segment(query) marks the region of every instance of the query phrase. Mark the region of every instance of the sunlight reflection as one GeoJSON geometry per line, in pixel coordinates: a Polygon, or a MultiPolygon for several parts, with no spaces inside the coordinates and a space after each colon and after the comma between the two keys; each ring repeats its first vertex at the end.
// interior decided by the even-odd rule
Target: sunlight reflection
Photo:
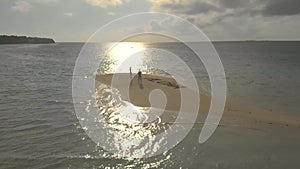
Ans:
{"type": "Polygon", "coordinates": [[[104,125],[106,132],[107,136],[109,136],[105,142],[111,146],[117,149],[119,155],[135,158],[139,158],[149,153],[155,152],[160,148],[160,144],[167,140],[156,140],[155,136],[157,133],[164,132],[166,128],[171,127],[162,123],[160,118],[152,122],[148,122],[144,123],[150,116],[155,116],[155,114],[149,113],[150,108],[143,108],[137,107],[128,102],[120,100],[117,98],[110,97],[113,89],[108,86],[101,84],[97,89],[95,96],[96,104],[100,111],[97,121],[100,124],[104,125]]]}
{"type": "Polygon", "coordinates": [[[112,64],[108,64],[110,68],[104,73],[128,73],[129,66],[130,67],[132,67],[132,72],[137,72],[141,67],[143,63],[144,54],[145,48],[143,44],[144,43],[128,42],[119,42],[121,43],[114,44],[107,53],[106,56],[108,56],[106,60],[105,58],[104,61],[108,61],[112,64]]]}
{"type": "MultiPolygon", "coordinates": [[[[88,114],[93,115],[95,124],[89,131],[91,135],[99,135],[98,139],[97,146],[102,147],[114,153],[109,156],[111,158],[121,158],[129,160],[137,160],[137,165],[140,163],[144,163],[141,158],[155,153],[160,149],[164,151],[164,147],[162,146],[167,144],[166,130],[170,128],[172,124],[175,120],[177,116],[165,118],[160,116],[160,111],[156,109],[150,109],[150,107],[139,107],[121,99],[120,92],[111,86],[100,83],[101,84],[97,84],[96,90],[93,96],[92,103],[88,101],[85,110],[88,114]],[[163,137],[157,139],[156,135],[162,133],[163,137]],[[95,115],[91,109],[93,109],[96,108],[95,115]],[[113,97],[113,92],[117,97],[113,97]]],[[[146,62],[152,59],[146,55],[148,49],[143,43],[131,42],[121,42],[111,46],[103,56],[99,66],[98,73],[102,74],[125,73],[129,73],[129,67],[131,67],[133,74],[137,73],[140,68],[143,71],[147,70],[146,62]]],[[[152,163],[148,163],[142,168],[148,168],[151,166],[158,166],[169,160],[171,154],[165,152],[160,160],[152,163]]],[[[101,150],[101,155],[107,154],[101,150]]]]}

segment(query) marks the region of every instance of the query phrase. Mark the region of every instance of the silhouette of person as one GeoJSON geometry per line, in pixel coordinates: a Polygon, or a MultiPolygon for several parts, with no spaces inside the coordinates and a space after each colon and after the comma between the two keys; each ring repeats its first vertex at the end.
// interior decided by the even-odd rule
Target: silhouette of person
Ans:
{"type": "Polygon", "coordinates": [[[132,84],[133,78],[132,71],[131,67],[129,67],[130,77],[129,76],[130,80],[130,87],[132,84]]]}
{"type": "Polygon", "coordinates": [[[140,69],[139,68],[138,75],[138,83],[140,88],[143,89],[142,78],[142,73],[140,69]]]}

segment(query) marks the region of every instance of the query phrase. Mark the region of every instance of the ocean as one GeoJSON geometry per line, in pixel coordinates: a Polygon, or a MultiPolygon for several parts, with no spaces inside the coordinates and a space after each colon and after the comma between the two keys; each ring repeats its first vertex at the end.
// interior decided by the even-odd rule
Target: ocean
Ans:
{"type": "MultiPolygon", "coordinates": [[[[128,160],[116,158],[108,154],[89,139],[79,124],[74,111],[72,96],[72,80],[74,65],[84,43],[57,43],[46,45],[0,45],[0,82],[1,86],[0,93],[0,168],[30,168],[34,169],[45,168],[132,168],[149,168],[153,167],[170,168],[197,168],[201,166],[205,168],[279,168],[286,165],[285,163],[291,163],[290,169],[300,160],[295,157],[299,151],[299,143],[291,142],[283,136],[245,129],[241,135],[240,131],[229,130],[225,127],[218,130],[210,142],[185,148],[186,141],[165,154],[147,159],[128,160]],[[248,146],[241,148],[249,143],[241,138],[251,141],[255,138],[259,140],[272,139],[272,147],[263,141],[257,146],[248,146]],[[222,145],[221,140],[231,137],[235,138],[238,133],[241,137],[231,142],[229,138],[224,146],[214,146],[214,142],[222,145]],[[239,153],[225,154],[236,148],[240,149],[239,153]]],[[[217,42],[213,43],[223,64],[226,75],[227,85],[227,101],[232,103],[285,115],[299,117],[300,103],[300,93],[297,89],[300,85],[300,42],[217,42]]],[[[163,56],[148,49],[144,54],[148,59],[141,67],[144,72],[164,74],[151,67],[159,62],[163,62],[172,69],[181,67],[171,60],[163,61],[163,56]]],[[[188,61],[191,54],[183,45],[175,43],[166,43],[164,44],[141,44],[147,48],[160,48],[174,52],[188,61]]],[[[196,76],[205,92],[210,92],[209,80],[202,63],[190,62],[191,69],[200,74],[196,76]]],[[[113,70],[103,67],[99,69],[99,73],[108,73],[113,70]]],[[[190,135],[189,138],[193,138],[197,141],[198,135],[190,135]]],[[[100,50],[107,44],[98,44],[100,50]]],[[[133,65],[133,71],[136,72],[138,68],[133,65]]]]}

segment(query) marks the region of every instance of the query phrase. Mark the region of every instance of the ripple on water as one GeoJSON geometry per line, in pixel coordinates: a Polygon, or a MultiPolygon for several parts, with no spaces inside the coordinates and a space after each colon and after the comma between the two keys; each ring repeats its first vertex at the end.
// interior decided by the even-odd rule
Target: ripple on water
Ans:
{"type": "MultiPolygon", "coordinates": [[[[84,115],[78,118],[82,126],[82,127],[86,132],[99,147],[102,147],[106,150],[112,150],[113,153],[105,153],[101,155],[110,158],[133,160],[138,160],[146,156],[150,156],[159,150],[164,150],[163,145],[167,144],[167,129],[171,128],[172,123],[176,120],[176,115],[166,118],[162,115],[161,117],[158,110],[155,114],[155,109],[151,109],[148,107],[137,107],[126,101],[123,101],[120,96],[118,90],[110,88],[109,86],[102,84],[97,89],[95,95],[94,93],[93,98],[85,103],[86,106],[84,115]],[[159,134],[164,135],[161,137],[155,137],[159,134]],[[93,139],[97,134],[100,138],[93,139]]],[[[170,158],[171,155],[166,153],[159,161],[164,161],[170,158]]],[[[147,164],[149,167],[161,162],[156,162],[147,164]]]]}

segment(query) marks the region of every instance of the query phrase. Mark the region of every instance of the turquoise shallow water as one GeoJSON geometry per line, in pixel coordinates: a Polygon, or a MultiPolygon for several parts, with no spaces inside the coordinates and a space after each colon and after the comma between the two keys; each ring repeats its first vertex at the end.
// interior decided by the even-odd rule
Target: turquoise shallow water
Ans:
{"type": "MultiPolygon", "coordinates": [[[[83,43],[59,43],[52,45],[10,45],[0,46],[0,82],[1,86],[0,93],[0,140],[0,168],[83,168],[115,166],[124,167],[158,166],[166,168],[196,168],[200,166],[207,168],[262,168],[281,168],[289,163],[290,168],[294,168],[299,159],[299,138],[295,135],[284,135],[278,134],[274,131],[259,131],[247,129],[224,127],[219,128],[211,140],[203,145],[197,144],[198,133],[196,129],[180,144],[166,154],[154,158],[131,161],[116,159],[108,154],[103,157],[104,151],[93,143],[82,130],[75,115],[72,99],[72,75],[75,62],[83,43]]],[[[246,42],[240,43],[218,42],[214,44],[224,65],[228,86],[228,100],[255,107],[298,117],[300,109],[299,105],[300,95],[297,88],[300,84],[300,78],[296,75],[300,74],[300,42],[246,42]]],[[[185,47],[177,44],[158,44],[144,45],[150,47],[159,47],[173,52],[189,60],[192,55],[185,47]]],[[[197,62],[190,62],[195,71],[199,73],[198,79],[203,85],[203,89],[209,91],[208,79],[203,66],[197,62]]],[[[144,55],[150,55],[159,59],[163,57],[150,51],[144,55]]],[[[298,133],[295,131],[282,129],[281,133],[298,133]]],[[[179,67],[170,62],[170,68],[179,67]]]]}

